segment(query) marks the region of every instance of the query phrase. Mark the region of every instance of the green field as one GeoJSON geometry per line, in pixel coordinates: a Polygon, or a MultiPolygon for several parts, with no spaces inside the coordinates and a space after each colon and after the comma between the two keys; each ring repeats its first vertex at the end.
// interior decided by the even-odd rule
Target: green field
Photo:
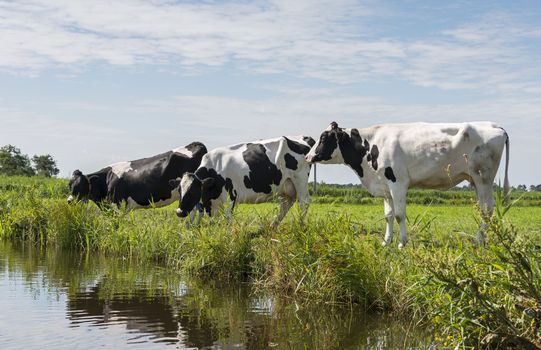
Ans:
{"type": "Polygon", "coordinates": [[[475,348],[481,344],[539,346],[541,314],[541,209],[538,204],[541,198],[538,193],[515,194],[516,203],[510,208],[500,202],[490,225],[485,248],[474,245],[478,216],[471,191],[454,191],[435,194],[428,191],[412,191],[408,207],[409,246],[398,251],[396,233],[392,246],[383,248],[381,244],[385,225],[381,200],[369,197],[362,190],[321,187],[304,222],[300,224],[298,208],[292,209],[278,230],[268,228],[278,209],[275,203],[238,206],[232,225],[222,219],[213,221],[204,220],[199,228],[189,229],[174,215],[174,207],[131,212],[99,209],[93,204],[66,204],[67,184],[65,180],[26,178],[0,178],[0,238],[87,252],[98,251],[111,255],[160,262],[176,270],[205,278],[220,277],[250,280],[258,287],[294,298],[300,303],[356,303],[371,311],[383,312],[418,321],[420,326],[432,325],[436,342],[475,348]]]}

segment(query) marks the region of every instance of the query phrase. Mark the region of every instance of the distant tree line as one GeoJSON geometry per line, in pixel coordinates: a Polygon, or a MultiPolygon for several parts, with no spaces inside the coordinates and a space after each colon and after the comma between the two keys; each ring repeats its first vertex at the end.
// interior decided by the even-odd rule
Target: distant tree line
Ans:
{"type": "MultiPolygon", "coordinates": [[[[527,192],[525,191],[536,192],[541,192],[541,184],[537,185],[532,185],[528,186],[523,184],[519,184],[521,185],[510,187],[514,191],[522,191],[527,192]]],[[[327,184],[324,182],[318,182],[318,184],[324,185],[328,185],[336,188],[343,189],[351,189],[358,188],[360,184],[347,183],[349,184],[327,184]]],[[[455,186],[452,190],[459,191],[473,191],[475,190],[472,185],[467,183],[462,186],[455,186]]],[[[494,191],[500,186],[494,182],[493,187],[494,191]]],[[[314,187],[313,186],[313,182],[310,182],[310,186],[314,187]]]]}
{"type": "Polygon", "coordinates": [[[34,155],[31,159],[27,154],[22,154],[20,149],[12,145],[7,145],[0,148],[0,175],[15,176],[33,176],[35,175],[47,177],[51,177],[55,176],[60,172],[56,165],[56,162],[52,156],[48,154],[42,155],[34,155]]]}

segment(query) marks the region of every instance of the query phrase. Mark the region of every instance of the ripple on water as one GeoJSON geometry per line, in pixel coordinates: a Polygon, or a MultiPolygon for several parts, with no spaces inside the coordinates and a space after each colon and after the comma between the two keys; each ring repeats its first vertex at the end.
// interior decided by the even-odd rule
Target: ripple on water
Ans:
{"type": "Polygon", "coordinates": [[[95,348],[118,349],[143,349],[178,348],[182,349],[221,348],[329,348],[352,349],[359,348],[380,349],[402,347],[405,343],[411,348],[425,348],[431,343],[427,335],[407,329],[388,319],[363,314],[356,309],[325,306],[300,306],[290,301],[255,293],[245,284],[231,285],[222,281],[202,281],[182,279],[178,274],[158,266],[131,264],[127,261],[115,260],[97,255],[91,257],[32,248],[19,249],[0,242],[0,342],[2,350],[21,349],[84,349],[95,348]]]}

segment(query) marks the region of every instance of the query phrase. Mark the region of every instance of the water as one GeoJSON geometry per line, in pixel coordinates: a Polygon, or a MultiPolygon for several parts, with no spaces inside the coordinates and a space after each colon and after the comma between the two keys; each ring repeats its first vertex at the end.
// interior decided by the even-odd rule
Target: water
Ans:
{"type": "Polygon", "coordinates": [[[166,268],[96,255],[77,254],[17,246],[0,242],[0,349],[151,349],[402,349],[422,349],[430,347],[430,337],[422,331],[376,314],[364,314],[354,307],[302,306],[289,299],[283,299],[254,292],[249,284],[230,284],[218,281],[206,282],[184,278],[166,268]]]}

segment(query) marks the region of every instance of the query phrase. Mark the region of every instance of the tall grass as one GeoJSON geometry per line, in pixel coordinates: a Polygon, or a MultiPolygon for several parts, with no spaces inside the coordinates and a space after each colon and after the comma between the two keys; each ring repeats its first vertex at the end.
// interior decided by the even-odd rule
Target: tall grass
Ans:
{"type": "Polygon", "coordinates": [[[241,206],[231,224],[222,219],[203,220],[200,227],[189,229],[175,216],[172,208],[134,211],[100,209],[92,203],[67,205],[66,181],[0,178],[0,238],[78,251],[99,252],[127,258],[161,262],[177,270],[204,278],[223,277],[250,280],[257,286],[306,303],[356,303],[366,310],[390,312],[424,325],[433,325],[438,342],[443,346],[458,345],[463,347],[519,345],[539,347],[541,304],[539,296],[541,276],[541,250],[539,246],[541,214],[541,208],[517,208],[512,210],[499,201],[488,231],[488,246],[476,247],[473,238],[476,232],[475,207],[435,207],[431,210],[410,211],[408,225],[411,244],[401,252],[394,246],[383,248],[381,244],[384,224],[381,207],[313,204],[307,217],[302,223],[298,218],[298,210],[293,210],[278,229],[271,229],[270,224],[275,213],[275,206],[241,206]],[[361,217],[354,215],[353,209],[361,213],[361,217]]]}

